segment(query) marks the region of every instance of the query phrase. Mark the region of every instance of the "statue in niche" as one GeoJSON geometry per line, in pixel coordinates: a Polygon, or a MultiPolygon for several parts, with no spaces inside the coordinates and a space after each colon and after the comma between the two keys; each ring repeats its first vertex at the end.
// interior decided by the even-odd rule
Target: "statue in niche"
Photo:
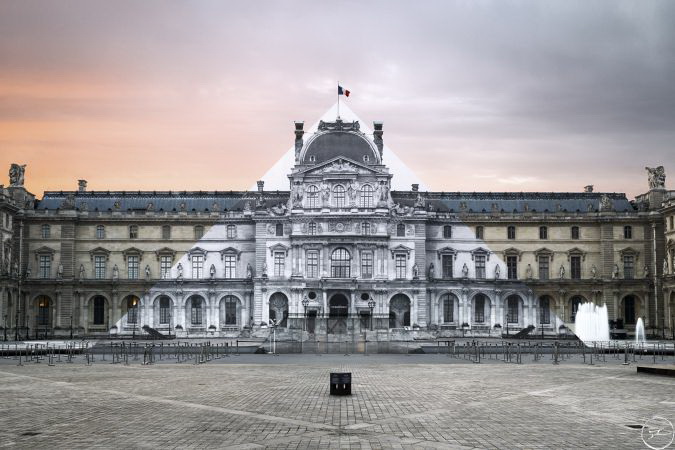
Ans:
{"type": "Polygon", "coordinates": [[[211,264],[210,269],[209,268],[210,279],[214,279],[216,274],[216,269],[214,264],[211,264]]]}
{"type": "Polygon", "coordinates": [[[323,182],[321,186],[321,194],[324,205],[328,206],[330,197],[330,187],[327,183],[323,182]]]}
{"type": "Polygon", "coordinates": [[[419,268],[417,263],[415,262],[413,265],[412,269],[413,275],[413,279],[418,279],[419,277],[419,268]]]}
{"type": "Polygon", "coordinates": [[[177,279],[182,279],[183,277],[183,268],[182,263],[179,263],[177,266],[176,271],[177,269],[177,279]]]}
{"type": "Polygon", "coordinates": [[[495,279],[500,279],[500,270],[501,272],[500,266],[498,263],[495,267],[495,279]]]}
{"type": "Polygon", "coordinates": [[[526,277],[529,281],[530,280],[533,278],[533,270],[531,266],[531,264],[528,264],[526,268],[526,277]]]}
{"type": "Polygon", "coordinates": [[[10,187],[22,187],[24,184],[24,179],[25,169],[26,165],[21,165],[14,163],[12,163],[9,171],[10,187]]]}
{"type": "Polygon", "coordinates": [[[57,268],[57,272],[56,276],[58,280],[59,279],[63,278],[63,271],[64,269],[62,264],[60,262],[57,268]]]}
{"type": "Polygon", "coordinates": [[[655,168],[645,167],[648,172],[648,181],[650,189],[665,189],[665,178],[666,180],[665,170],[663,166],[659,166],[655,168]]]}
{"type": "Polygon", "coordinates": [[[150,280],[151,278],[151,270],[149,265],[146,265],[145,268],[145,276],[146,280],[150,280]]]}
{"type": "Polygon", "coordinates": [[[643,277],[645,278],[649,278],[650,275],[649,268],[646,264],[643,269],[643,277]]]}
{"type": "Polygon", "coordinates": [[[462,274],[463,278],[468,278],[469,273],[469,269],[466,263],[465,262],[462,268],[462,274]]]}
{"type": "Polygon", "coordinates": [[[595,265],[592,265],[591,270],[591,275],[592,279],[596,279],[597,277],[597,269],[595,265]]]}
{"type": "Polygon", "coordinates": [[[263,261],[262,266],[262,276],[263,278],[267,278],[267,265],[266,261],[263,261]]]}
{"type": "Polygon", "coordinates": [[[667,256],[665,259],[664,257],[663,273],[664,275],[669,273],[669,264],[667,256]]]}
{"type": "Polygon", "coordinates": [[[565,277],[565,270],[564,265],[561,264],[559,272],[559,277],[560,279],[564,279],[565,277]]]}
{"type": "Polygon", "coordinates": [[[616,263],[613,268],[612,275],[612,279],[618,279],[619,277],[619,267],[616,263]]]}
{"type": "Polygon", "coordinates": [[[431,264],[430,262],[428,273],[428,277],[431,281],[432,280],[435,278],[435,267],[433,261],[431,264]]]}
{"type": "Polygon", "coordinates": [[[304,189],[301,183],[296,183],[293,190],[292,201],[292,206],[295,207],[301,207],[304,194],[304,189]]]}
{"type": "Polygon", "coordinates": [[[349,183],[347,190],[348,195],[350,199],[350,203],[351,207],[356,205],[356,201],[359,188],[359,184],[357,181],[353,181],[349,183]]]}
{"type": "Polygon", "coordinates": [[[247,263],[246,270],[246,278],[248,279],[252,279],[253,277],[253,273],[252,268],[250,264],[251,263],[247,263]]]}
{"type": "Polygon", "coordinates": [[[85,269],[82,263],[79,268],[79,278],[80,280],[84,280],[85,278],[85,269]]]}
{"type": "Polygon", "coordinates": [[[118,280],[119,278],[119,270],[117,265],[115,264],[113,268],[113,280],[118,280]]]}

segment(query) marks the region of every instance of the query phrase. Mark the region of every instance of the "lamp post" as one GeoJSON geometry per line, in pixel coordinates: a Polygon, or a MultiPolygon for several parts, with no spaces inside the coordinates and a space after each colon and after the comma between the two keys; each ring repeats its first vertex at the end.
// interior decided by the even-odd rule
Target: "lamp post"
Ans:
{"type": "Polygon", "coordinates": [[[72,341],[73,337],[73,316],[71,313],[70,320],[70,338],[72,341]]]}
{"type": "Polygon", "coordinates": [[[304,308],[303,327],[303,332],[301,336],[301,354],[303,353],[303,349],[304,333],[306,330],[307,313],[307,309],[309,302],[309,300],[306,296],[301,302],[304,308]]]}
{"type": "Polygon", "coordinates": [[[7,314],[5,314],[4,317],[4,332],[3,330],[4,338],[5,343],[7,340],[7,314]]]}
{"type": "Polygon", "coordinates": [[[376,305],[376,302],[371,298],[368,302],[368,306],[370,310],[370,331],[373,331],[373,312],[376,305]]]}
{"type": "Polygon", "coordinates": [[[172,325],[171,318],[171,314],[169,311],[168,315],[169,331],[169,340],[171,337],[171,331],[172,325]]]}
{"type": "Polygon", "coordinates": [[[15,313],[15,341],[18,341],[18,328],[19,314],[19,310],[17,309],[15,313]]]}
{"type": "Polygon", "coordinates": [[[136,298],[134,298],[133,301],[132,306],[134,314],[133,313],[134,323],[132,334],[132,340],[135,340],[136,326],[138,321],[137,306],[137,302],[138,302],[136,298]]]}

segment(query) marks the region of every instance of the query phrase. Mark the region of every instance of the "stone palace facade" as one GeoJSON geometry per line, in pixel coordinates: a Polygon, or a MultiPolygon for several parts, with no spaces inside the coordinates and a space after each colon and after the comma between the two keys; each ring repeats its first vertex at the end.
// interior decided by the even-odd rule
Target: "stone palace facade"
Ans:
{"type": "Polygon", "coordinates": [[[303,122],[295,122],[295,163],[289,173],[289,191],[266,191],[263,181],[252,191],[183,192],[89,191],[83,179],[75,191],[48,191],[39,199],[24,189],[24,166],[12,165],[9,186],[0,188],[0,325],[5,338],[44,336],[104,336],[155,332],[180,336],[244,336],[266,332],[271,322],[281,330],[305,329],[310,333],[363,332],[370,330],[416,330],[438,335],[479,335],[512,334],[529,326],[536,334],[557,335],[572,326],[578,304],[588,301],[607,305],[614,327],[632,333],[637,317],[643,317],[650,333],[672,333],[675,310],[675,191],[666,191],[664,168],[649,169],[649,191],[630,202],[624,194],[594,192],[591,185],[576,193],[489,193],[421,192],[416,184],[405,191],[391,191],[392,174],[384,163],[383,125],[375,121],[373,133],[363,133],[359,122],[338,120],[321,122],[315,132],[305,132],[303,122]]]}

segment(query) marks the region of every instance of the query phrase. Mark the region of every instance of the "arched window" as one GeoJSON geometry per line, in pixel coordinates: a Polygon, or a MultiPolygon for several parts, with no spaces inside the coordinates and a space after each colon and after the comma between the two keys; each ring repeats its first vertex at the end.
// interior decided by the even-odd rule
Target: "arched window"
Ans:
{"type": "Polygon", "coordinates": [[[308,186],[306,191],[307,197],[307,208],[319,208],[319,191],[318,187],[314,185],[308,186]]]}
{"type": "Polygon", "coordinates": [[[399,223],[396,228],[396,233],[398,237],[404,237],[405,235],[405,224],[399,223]]]}
{"type": "Polygon", "coordinates": [[[624,320],[625,324],[629,324],[632,325],[636,323],[636,303],[634,295],[629,295],[623,298],[623,312],[624,320]]]}
{"type": "Polygon", "coordinates": [[[450,323],[454,322],[454,314],[455,296],[451,294],[445,294],[441,297],[442,313],[442,319],[443,323],[450,323]]]}
{"type": "Polygon", "coordinates": [[[191,321],[190,321],[192,325],[202,325],[203,318],[202,311],[202,299],[198,297],[192,297],[190,306],[191,312],[191,321]]]}
{"type": "Polygon", "coordinates": [[[194,239],[197,240],[201,239],[204,235],[204,228],[202,225],[198,225],[194,227],[194,239]]]}
{"type": "Polygon", "coordinates": [[[224,312],[225,316],[224,325],[237,325],[237,298],[231,295],[225,297],[224,302],[224,312]]]}
{"type": "Polygon", "coordinates": [[[516,295],[512,295],[507,298],[507,323],[511,323],[516,324],[519,322],[519,302],[520,298],[516,295]]]}
{"type": "Polygon", "coordinates": [[[361,190],[360,199],[362,208],[374,208],[373,188],[371,185],[367,184],[362,186],[361,190]]]}
{"type": "Polygon", "coordinates": [[[96,239],[105,239],[105,226],[103,225],[97,225],[96,228],[96,239]]]}
{"type": "Polygon", "coordinates": [[[127,324],[136,324],[138,321],[138,308],[140,302],[138,298],[134,296],[128,297],[126,302],[127,314],[127,324]]]}
{"type": "Polygon", "coordinates": [[[105,325],[106,299],[101,296],[96,296],[93,300],[93,325],[105,325]]]}
{"type": "Polygon", "coordinates": [[[275,227],[275,235],[278,236],[283,236],[283,224],[279,223],[277,223],[275,227]]]}
{"type": "Polygon", "coordinates": [[[448,239],[452,238],[452,226],[448,225],[447,225],[443,227],[443,237],[447,239],[448,239]]]}
{"type": "Polygon", "coordinates": [[[171,226],[169,225],[163,225],[162,228],[162,238],[163,240],[167,240],[171,239],[171,226]]]}
{"type": "Polygon", "coordinates": [[[333,192],[334,204],[336,208],[343,208],[346,206],[345,203],[345,190],[344,186],[338,184],[334,187],[333,192]]]}
{"type": "Polygon", "coordinates": [[[544,296],[539,299],[540,324],[550,324],[550,299],[548,296],[544,296]]]}
{"type": "Polygon", "coordinates": [[[37,303],[38,310],[37,321],[38,326],[49,326],[50,322],[50,301],[49,297],[45,296],[39,296],[37,303]]]}
{"type": "Polygon", "coordinates": [[[349,252],[344,248],[337,248],[332,252],[331,257],[331,276],[334,278],[346,278],[350,277],[350,270],[351,260],[349,252]]]}

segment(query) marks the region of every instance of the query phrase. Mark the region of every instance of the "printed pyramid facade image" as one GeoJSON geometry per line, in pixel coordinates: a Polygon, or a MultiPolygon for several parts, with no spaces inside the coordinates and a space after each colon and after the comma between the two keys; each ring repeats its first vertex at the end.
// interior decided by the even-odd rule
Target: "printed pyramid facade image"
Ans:
{"type": "MultiPolygon", "coordinates": [[[[386,123],[385,126],[383,161],[393,175],[391,190],[409,191],[412,184],[418,184],[421,191],[428,190],[426,184],[418,178],[416,174],[386,145],[386,123]]],[[[265,182],[265,190],[289,190],[289,182],[288,175],[295,163],[294,156],[294,147],[291,145],[287,152],[260,178],[265,182]]],[[[372,128],[355,114],[343,101],[340,105],[340,118],[346,122],[359,121],[362,132],[372,137],[372,128]]],[[[335,103],[322,117],[306,130],[305,139],[316,132],[320,121],[334,122],[338,116],[337,111],[337,103],[335,103]]],[[[292,140],[291,128],[289,128],[289,141],[292,140]]],[[[249,189],[256,190],[255,184],[249,189]]]]}

